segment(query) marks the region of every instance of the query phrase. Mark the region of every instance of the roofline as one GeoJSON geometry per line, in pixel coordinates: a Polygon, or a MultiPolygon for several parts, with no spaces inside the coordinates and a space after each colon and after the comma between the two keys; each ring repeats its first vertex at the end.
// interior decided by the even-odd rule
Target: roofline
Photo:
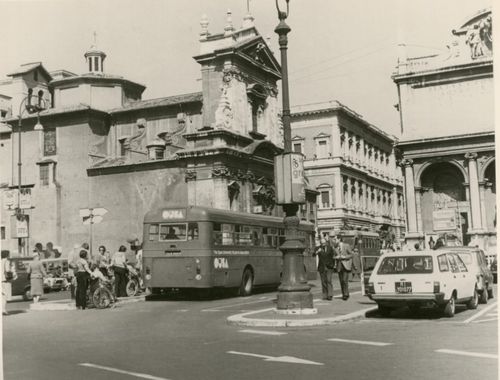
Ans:
{"type": "Polygon", "coordinates": [[[148,109],[166,107],[175,106],[180,104],[197,103],[203,103],[203,99],[202,92],[192,92],[194,93],[189,93],[177,95],[166,97],[162,97],[150,99],[141,100],[130,104],[129,108],[124,107],[116,108],[106,111],[110,114],[117,114],[121,113],[128,112],[138,111],[142,109],[148,109]],[[174,98],[184,96],[188,96],[190,95],[194,96],[196,95],[200,95],[200,99],[195,99],[176,102],[169,104],[162,104],[146,105],[138,107],[133,107],[142,102],[154,101],[155,100],[174,98]]]}
{"type": "MultiPolygon", "coordinates": [[[[310,115],[325,113],[342,111],[349,116],[361,122],[367,126],[371,131],[381,136],[387,140],[391,140],[393,144],[399,141],[397,137],[386,132],[365,120],[362,116],[348,107],[338,101],[334,100],[334,101],[327,102],[331,105],[330,107],[320,108],[296,112],[293,112],[293,105],[292,107],[291,118],[310,115]]],[[[325,104],[325,102],[320,103],[316,103],[304,104],[306,105],[325,104]]]]}
{"type": "Polygon", "coordinates": [[[491,136],[494,138],[496,132],[492,131],[490,132],[479,132],[475,133],[465,134],[446,136],[435,137],[418,139],[410,140],[404,140],[398,141],[397,145],[407,145],[424,143],[435,142],[448,141],[452,140],[465,138],[484,137],[491,136]]]}
{"type": "Polygon", "coordinates": [[[52,80],[49,84],[52,87],[58,87],[61,85],[68,84],[76,82],[83,82],[87,81],[92,82],[98,81],[117,82],[127,85],[141,88],[143,92],[146,88],[146,86],[136,82],[126,79],[122,77],[110,77],[94,75],[84,74],[81,75],[52,80]]]}

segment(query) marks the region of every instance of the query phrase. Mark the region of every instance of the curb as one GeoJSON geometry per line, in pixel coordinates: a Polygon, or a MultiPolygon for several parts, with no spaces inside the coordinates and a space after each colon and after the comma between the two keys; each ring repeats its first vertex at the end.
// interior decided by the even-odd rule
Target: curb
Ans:
{"type": "Polygon", "coordinates": [[[276,310],[271,308],[243,313],[227,317],[227,322],[233,325],[251,327],[306,327],[330,325],[362,318],[369,312],[377,310],[377,307],[371,307],[335,317],[307,319],[271,319],[247,318],[247,316],[254,314],[276,310]]]}
{"type": "MultiPolygon", "coordinates": [[[[33,303],[29,305],[29,311],[56,311],[77,310],[74,300],[64,299],[66,300],[49,301],[45,302],[33,303]]],[[[126,305],[124,304],[135,303],[145,301],[145,295],[139,295],[141,296],[127,297],[119,298],[114,306],[126,305]]]]}

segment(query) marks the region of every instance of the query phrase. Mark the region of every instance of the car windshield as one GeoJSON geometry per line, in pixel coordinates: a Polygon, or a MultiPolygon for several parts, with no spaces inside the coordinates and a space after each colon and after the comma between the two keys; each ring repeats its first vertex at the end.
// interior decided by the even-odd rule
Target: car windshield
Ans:
{"type": "Polygon", "coordinates": [[[388,257],[384,258],[380,265],[377,274],[408,274],[429,273],[433,273],[433,265],[432,256],[399,256],[397,257],[388,257]]]}
{"type": "Polygon", "coordinates": [[[460,252],[459,255],[463,262],[467,265],[472,264],[472,255],[470,253],[460,252]]]}

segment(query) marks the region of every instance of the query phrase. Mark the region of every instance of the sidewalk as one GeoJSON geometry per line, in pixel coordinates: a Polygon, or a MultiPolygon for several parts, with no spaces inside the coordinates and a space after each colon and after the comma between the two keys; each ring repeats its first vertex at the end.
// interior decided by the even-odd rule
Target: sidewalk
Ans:
{"type": "MultiPolygon", "coordinates": [[[[68,299],[49,301],[35,303],[31,303],[28,310],[35,311],[49,311],[72,310],[76,310],[75,300],[68,299]]],[[[113,306],[119,306],[125,304],[137,302],[144,301],[145,297],[143,294],[138,296],[130,297],[123,297],[119,298],[113,306]]]]}
{"type": "Polygon", "coordinates": [[[330,325],[351,320],[362,318],[369,312],[377,311],[377,305],[367,297],[362,295],[359,286],[359,282],[349,282],[350,288],[355,288],[350,291],[350,298],[347,300],[342,300],[338,279],[333,280],[334,293],[334,297],[332,301],[322,300],[321,289],[321,285],[319,280],[311,281],[313,297],[314,297],[313,306],[315,310],[311,310],[305,309],[306,313],[300,314],[284,314],[278,313],[275,307],[233,315],[227,318],[228,323],[239,326],[256,327],[302,327],[326,325],[330,325]]]}

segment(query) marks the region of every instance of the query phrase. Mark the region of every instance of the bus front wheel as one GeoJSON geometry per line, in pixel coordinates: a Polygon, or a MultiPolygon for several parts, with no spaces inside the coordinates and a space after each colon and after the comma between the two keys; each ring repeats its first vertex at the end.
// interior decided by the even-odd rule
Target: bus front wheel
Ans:
{"type": "Polygon", "coordinates": [[[247,296],[251,295],[253,288],[253,273],[251,269],[247,267],[244,271],[243,274],[241,283],[239,291],[239,295],[244,297],[247,296]]]}

